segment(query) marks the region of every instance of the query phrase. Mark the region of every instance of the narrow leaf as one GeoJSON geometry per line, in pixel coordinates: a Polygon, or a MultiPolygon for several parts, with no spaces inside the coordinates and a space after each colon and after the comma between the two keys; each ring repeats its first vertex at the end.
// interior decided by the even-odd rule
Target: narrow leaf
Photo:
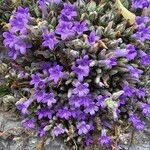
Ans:
{"type": "Polygon", "coordinates": [[[126,9],[123,5],[120,0],[116,0],[116,3],[117,7],[121,12],[121,13],[126,20],[128,20],[131,25],[135,23],[135,18],[136,18],[135,14],[126,9]]]}

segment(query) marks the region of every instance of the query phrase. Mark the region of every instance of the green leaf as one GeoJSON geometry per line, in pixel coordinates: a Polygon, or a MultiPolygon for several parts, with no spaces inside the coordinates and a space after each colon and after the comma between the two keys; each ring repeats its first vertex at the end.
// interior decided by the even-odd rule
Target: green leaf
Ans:
{"type": "Polygon", "coordinates": [[[107,98],[106,101],[106,106],[112,109],[114,109],[116,106],[116,102],[111,99],[112,98],[107,98]]]}

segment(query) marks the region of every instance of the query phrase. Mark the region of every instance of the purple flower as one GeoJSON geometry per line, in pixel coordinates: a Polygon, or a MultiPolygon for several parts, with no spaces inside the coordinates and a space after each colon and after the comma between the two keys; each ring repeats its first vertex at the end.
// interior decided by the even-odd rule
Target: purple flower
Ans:
{"type": "Polygon", "coordinates": [[[91,136],[92,135],[88,135],[88,137],[86,134],[85,142],[88,147],[89,145],[93,144],[93,140],[91,136]]]}
{"type": "Polygon", "coordinates": [[[110,147],[111,143],[111,141],[112,141],[110,136],[106,135],[106,130],[103,129],[101,135],[99,139],[99,143],[103,146],[110,147]]]}
{"type": "Polygon", "coordinates": [[[59,135],[64,133],[65,131],[65,130],[61,124],[60,124],[56,126],[52,129],[52,134],[55,136],[59,136],[59,135]]]}
{"type": "Polygon", "coordinates": [[[90,115],[94,115],[97,110],[98,112],[98,106],[96,106],[94,102],[92,103],[84,109],[85,114],[86,113],[89,113],[90,115]]]}
{"type": "Polygon", "coordinates": [[[50,119],[52,118],[52,113],[50,109],[46,108],[42,108],[37,111],[38,119],[41,119],[46,117],[50,119]]]}
{"type": "Polygon", "coordinates": [[[83,66],[89,66],[91,62],[91,60],[89,60],[89,56],[88,55],[84,55],[83,58],[77,59],[76,62],[78,65],[83,66]]]}
{"type": "Polygon", "coordinates": [[[127,65],[129,66],[127,66],[129,73],[130,71],[131,76],[136,78],[140,78],[139,77],[143,72],[143,71],[132,66],[127,65]]]}
{"type": "Polygon", "coordinates": [[[40,69],[41,69],[45,71],[46,69],[46,73],[51,66],[51,63],[49,62],[43,62],[39,64],[40,69]]]}
{"type": "Polygon", "coordinates": [[[80,104],[84,106],[85,107],[89,107],[93,102],[93,98],[92,100],[90,96],[82,96],[84,97],[80,97],[80,104]]]}
{"type": "Polygon", "coordinates": [[[134,45],[128,44],[126,48],[124,49],[119,49],[114,52],[115,56],[118,57],[126,57],[129,61],[134,59],[137,55],[137,51],[135,49],[134,45]]]}
{"type": "Polygon", "coordinates": [[[86,117],[87,113],[86,115],[83,111],[82,112],[80,108],[72,108],[71,113],[72,117],[78,120],[79,121],[81,121],[82,119],[82,121],[86,119],[86,117]]]}
{"type": "Polygon", "coordinates": [[[136,18],[136,22],[139,26],[140,25],[144,23],[145,24],[149,22],[150,20],[150,18],[146,16],[142,17],[144,16],[140,17],[142,16],[137,16],[136,18]]]}
{"type": "Polygon", "coordinates": [[[59,65],[56,65],[51,68],[49,70],[50,75],[48,79],[51,80],[53,80],[55,84],[58,83],[59,80],[65,77],[65,73],[62,72],[63,68],[63,67],[59,65]]]}
{"type": "Polygon", "coordinates": [[[78,79],[79,81],[83,81],[84,77],[87,77],[89,74],[90,70],[89,66],[83,66],[79,65],[78,67],[74,66],[71,67],[73,68],[71,68],[76,75],[77,73],[78,79]]]}
{"type": "Polygon", "coordinates": [[[28,12],[29,14],[29,8],[25,7],[27,8],[24,8],[20,6],[19,5],[17,12],[14,13],[15,16],[19,16],[19,15],[23,16],[27,18],[29,16],[28,12]]]}
{"type": "Polygon", "coordinates": [[[41,9],[42,13],[42,18],[44,18],[48,17],[47,5],[47,1],[45,0],[38,0],[39,8],[41,9]]]}
{"type": "Polygon", "coordinates": [[[60,35],[61,35],[61,39],[64,40],[69,38],[75,35],[75,32],[73,28],[73,23],[72,22],[68,22],[60,21],[57,27],[56,26],[56,31],[55,32],[60,35]]]}
{"type": "Polygon", "coordinates": [[[80,97],[85,96],[89,93],[89,87],[88,89],[89,85],[88,83],[83,83],[83,84],[77,81],[78,82],[74,83],[75,88],[74,88],[72,92],[75,94],[76,94],[80,97]]]}
{"type": "Polygon", "coordinates": [[[100,95],[96,97],[97,102],[96,105],[102,107],[100,108],[105,108],[106,107],[105,100],[107,97],[108,96],[104,96],[100,95]]]}
{"type": "Polygon", "coordinates": [[[149,117],[150,117],[150,103],[148,104],[143,104],[142,107],[143,111],[142,109],[143,114],[144,114],[149,117]]]}
{"type": "Polygon", "coordinates": [[[34,129],[35,127],[35,121],[32,117],[32,119],[27,119],[22,122],[23,127],[31,129],[34,129]]]}
{"type": "Polygon", "coordinates": [[[45,85],[44,80],[41,79],[38,74],[32,74],[31,76],[32,80],[30,82],[31,85],[34,85],[35,88],[41,88],[45,87],[45,85]]]}
{"type": "Polygon", "coordinates": [[[145,24],[141,24],[138,28],[138,31],[132,36],[142,42],[145,42],[146,40],[150,40],[150,27],[146,27],[145,24]]]}
{"type": "Polygon", "coordinates": [[[87,41],[89,45],[91,45],[96,44],[94,43],[100,39],[100,38],[101,37],[97,36],[95,31],[92,31],[88,37],[88,40],[87,41]]]}
{"type": "Polygon", "coordinates": [[[44,97],[45,93],[44,91],[35,91],[34,96],[34,97],[37,101],[38,103],[42,101],[44,97]]]}
{"type": "Polygon", "coordinates": [[[46,93],[43,98],[42,101],[43,103],[47,103],[48,106],[52,106],[52,104],[56,103],[56,99],[54,98],[54,94],[52,93],[46,93]]]}
{"type": "Polygon", "coordinates": [[[45,128],[40,127],[38,130],[38,134],[40,137],[44,137],[46,133],[44,129],[45,128]]]}
{"type": "Polygon", "coordinates": [[[77,16],[77,14],[76,10],[75,5],[66,3],[64,3],[64,7],[62,11],[61,12],[62,17],[65,18],[67,19],[64,21],[70,20],[77,16]]]}
{"type": "Polygon", "coordinates": [[[15,33],[19,31],[21,34],[27,34],[28,23],[28,19],[21,16],[17,16],[17,17],[10,19],[10,25],[12,26],[11,31],[11,32],[15,33]]]}
{"type": "Polygon", "coordinates": [[[48,0],[48,2],[55,2],[53,3],[58,4],[63,0],[48,0]]]}
{"type": "Polygon", "coordinates": [[[145,97],[146,93],[145,94],[145,89],[140,87],[140,88],[135,90],[135,92],[139,99],[140,98],[145,97]]]}
{"type": "Polygon", "coordinates": [[[4,39],[3,44],[4,42],[5,47],[13,48],[17,40],[17,36],[9,32],[4,32],[3,35],[4,39]]]}
{"type": "Polygon", "coordinates": [[[110,69],[114,66],[118,65],[117,64],[116,60],[117,62],[117,59],[115,58],[110,58],[106,60],[100,60],[99,63],[100,64],[106,65],[107,68],[110,69]]]}
{"type": "Polygon", "coordinates": [[[87,125],[85,121],[83,121],[77,124],[78,133],[79,135],[83,134],[87,134],[91,129],[91,127],[88,123],[87,125]]]}
{"type": "Polygon", "coordinates": [[[23,102],[17,102],[16,105],[17,109],[21,111],[22,114],[28,114],[29,113],[28,108],[34,100],[34,99],[31,98],[23,102]]]}
{"type": "Polygon", "coordinates": [[[129,119],[132,123],[134,127],[138,130],[143,130],[145,126],[145,123],[142,121],[141,121],[139,117],[136,116],[138,115],[131,115],[129,119]]]}
{"type": "Polygon", "coordinates": [[[139,9],[137,8],[144,9],[142,8],[149,7],[150,5],[150,1],[148,0],[133,0],[132,3],[132,8],[139,9]]]}
{"type": "Polygon", "coordinates": [[[25,54],[27,50],[27,49],[32,47],[31,44],[30,44],[26,42],[25,41],[25,40],[18,37],[16,40],[15,44],[14,42],[13,48],[21,54],[25,54]]]}
{"type": "Polygon", "coordinates": [[[57,116],[61,118],[63,118],[67,120],[71,117],[71,113],[69,109],[66,107],[63,108],[58,110],[57,116]]]}
{"type": "Polygon", "coordinates": [[[140,63],[143,65],[150,65],[150,54],[145,54],[147,55],[142,56],[140,63]]]}
{"type": "Polygon", "coordinates": [[[84,22],[79,22],[75,23],[74,28],[74,30],[79,34],[77,35],[82,35],[83,32],[88,30],[87,24],[84,20],[84,22]]]}
{"type": "Polygon", "coordinates": [[[133,88],[127,85],[124,85],[123,88],[124,94],[122,94],[129,97],[133,96],[133,95],[135,91],[133,88]]]}
{"type": "Polygon", "coordinates": [[[55,33],[53,32],[48,33],[50,34],[45,34],[43,35],[44,43],[43,41],[42,45],[45,46],[49,47],[49,49],[53,50],[55,46],[58,42],[58,41],[55,36],[55,33]]]}
{"type": "Polygon", "coordinates": [[[70,100],[69,98],[69,104],[74,106],[75,108],[79,108],[81,106],[80,99],[78,96],[72,95],[74,96],[71,96],[70,100]]]}
{"type": "Polygon", "coordinates": [[[10,48],[9,56],[13,58],[14,59],[16,59],[18,55],[23,54],[25,54],[27,49],[32,47],[31,44],[27,43],[24,39],[25,39],[25,36],[22,36],[18,37],[15,35],[9,32],[4,32],[3,34],[4,40],[4,44],[9,50],[10,48]]]}

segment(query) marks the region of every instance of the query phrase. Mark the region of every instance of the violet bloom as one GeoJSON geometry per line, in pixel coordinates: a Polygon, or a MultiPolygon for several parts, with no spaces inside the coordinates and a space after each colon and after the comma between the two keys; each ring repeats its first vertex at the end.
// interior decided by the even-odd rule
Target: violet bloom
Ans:
{"type": "Polygon", "coordinates": [[[150,63],[150,54],[145,54],[147,55],[144,55],[141,59],[140,63],[143,65],[148,65],[149,67],[150,63]]]}
{"type": "Polygon", "coordinates": [[[129,119],[132,123],[134,127],[138,130],[143,130],[145,126],[145,123],[142,121],[141,121],[139,117],[136,116],[138,115],[131,115],[129,119]]]}
{"type": "Polygon", "coordinates": [[[117,61],[116,63],[117,59],[115,58],[110,58],[105,60],[101,60],[100,59],[99,64],[106,65],[107,68],[110,69],[114,66],[118,65],[117,64],[117,61]]]}
{"type": "Polygon", "coordinates": [[[97,102],[96,105],[102,107],[100,108],[105,108],[106,106],[105,100],[107,97],[108,96],[104,96],[100,95],[96,97],[97,102]]]}
{"type": "Polygon", "coordinates": [[[89,87],[88,89],[89,85],[88,83],[83,83],[83,84],[77,81],[74,85],[75,87],[72,92],[75,94],[76,94],[80,97],[85,96],[89,93],[89,87]]]}
{"type": "Polygon", "coordinates": [[[146,104],[143,104],[142,107],[143,111],[142,109],[143,114],[147,116],[148,117],[150,117],[150,103],[146,104]]]}
{"type": "Polygon", "coordinates": [[[48,105],[49,107],[53,105],[52,104],[56,103],[56,99],[54,97],[54,93],[46,93],[43,98],[42,101],[43,103],[47,103],[47,107],[48,105]]]}
{"type": "Polygon", "coordinates": [[[138,28],[138,31],[132,36],[142,42],[145,42],[146,40],[150,40],[150,27],[146,27],[145,24],[141,24],[138,28]]]}
{"type": "Polygon", "coordinates": [[[88,146],[92,144],[93,144],[94,141],[93,140],[91,136],[89,134],[87,137],[86,135],[85,142],[87,146],[88,146]]]}
{"type": "Polygon", "coordinates": [[[83,111],[82,112],[80,108],[72,108],[71,113],[72,117],[78,120],[79,121],[81,121],[82,119],[82,121],[86,119],[87,115],[87,113],[86,115],[83,111]]]}
{"type": "Polygon", "coordinates": [[[140,88],[135,90],[135,92],[139,99],[140,98],[145,97],[146,94],[145,89],[140,87],[140,88]]]}
{"type": "Polygon", "coordinates": [[[50,74],[49,78],[47,79],[52,80],[53,80],[55,84],[58,83],[59,80],[65,77],[65,73],[63,71],[62,73],[63,67],[59,65],[56,65],[54,66],[48,70],[50,74]]]}
{"type": "Polygon", "coordinates": [[[89,107],[93,102],[93,98],[92,100],[90,96],[82,96],[84,97],[80,97],[80,105],[84,106],[85,107],[89,107]]]}
{"type": "Polygon", "coordinates": [[[53,50],[55,46],[58,42],[58,41],[55,36],[55,33],[53,32],[48,33],[50,34],[44,34],[43,36],[44,42],[41,44],[46,47],[46,46],[50,48],[49,49],[53,50]]]}
{"type": "Polygon", "coordinates": [[[133,96],[133,95],[135,91],[133,88],[128,85],[124,85],[123,88],[124,94],[122,94],[129,97],[133,96]]]}
{"type": "Polygon", "coordinates": [[[52,133],[54,136],[58,136],[64,133],[65,131],[64,127],[60,124],[56,126],[52,129],[52,133]]]}
{"type": "Polygon", "coordinates": [[[66,107],[63,108],[58,110],[57,116],[64,119],[68,120],[71,116],[71,114],[70,110],[66,107]]]}
{"type": "Polygon", "coordinates": [[[9,32],[4,32],[3,35],[4,39],[3,44],[4,42],[5,47],[13,48],[17,40],[18,40],[16,35],[13,34],[9,32]]]}
{"type": "Polygon", "coordinates": [[[69,104],[74,106],[75,108],[79,108],[81,106],[80,99],[78,96],[72,95],[69,100],[69,104]]]}
{"type": "Polygon", "coordinates": [[[110,147],[111,145],[111,141],[112,141],[111,137],[106,134],[106,130],[104,129],[103,128],[101,135],[99,139],[99,144],[101,144],[103,146],[110,147]]]}
{"type": "Polygon", "coordinates": [[[63,17],[64,18],[68,19],[64,21],[70,20],[77,16],[77,14],[76,9],[74,4],[69,4],[71,3],[67,4],[69,3],[64,3],[64,7],[62,11],[61,10],[61,14],[63,17]]]}
{"type": "Polygon", "coordinates": [[[21,34],[27,34],[28,22],[30,17],[28,11],[29,13],[29,9],[27,8],[18,7],[17,13],[16,11],[13,15],[14,15],[14,17],[10,19],[10,25],[13,27],[9,30],[14,33],[15,33],[19,31],[21,34]]]}
{"type": "Polygon", "coordinates": [[[28,114],[29,113],[28,108],[34,100],[34,99],[31,98],[23,102],[17,102],[16,105],[17,109],[21,111],[22,114],[28,114]]]}
{"type": "Polygon", "coordinates": [[[132,8],[139,9],[137,8],[144,9],[142,8],[149,7],[150,5],[150,1],[148,0],[133,0],[132,3],[132,8]]]}
{"type": "Polygon", "coordinates": [[[15,16],[19,16],[20,15],[25,17],[26,19],[29,15],[29,8],[28,7],[24,8],[20,6],[19,5],[17,12],[14,13],[15,16]]]}
{"type": "Polygon", "coordinates": [[[89,66],[92,61],[90,60],[88,55],[84,55],[83,58],[77,59],[76,62],[78,65],[83,66],[89,66]]]}
{"type": "Polygon", "coordinates": [[[37,111],[38,119],[41,119],[46,117],[47,118],[51,119],[52,117],[52,113],[50,109],[46,108],[42,108],[37,111]]]}
{"type": "Polygon", "coordinates": [[[90,46],[96,43],[96,40],[97,42],[100,38],[101,37],[97,36],[95,31],[92,31],[88,37],[87,42],[90,46]]]}
{"type": "Polygon", "coordinates": [[[72,22],[68,22],[60,21],[57,27],[56,26],[56,31],[55,32],[60,35],[61,35],[61,39],[64,40],[65,40],[75,35],[75,32],[73,28],[73,23],[72,22]]]}
{"type": "Polygon", "coordinates": [[[119,49],[115,51],[114,50],[114,55],[117,57],[126,57],[129,61],[134,59],[137,55],[137,51],[135,49],[134,45],[130,44],[129,43],[125,49],[119,49]]]}
{"type": "Polygon", "coordinates": [[[52,2],[58,5],[59,4],[63,1],[61,0],[48,0],[48,2],[51,2],[52,4],[52,2]]]}
{"type": "Polygon", "coordinates": [[[35,119],[33,118],[31,119],[25,119],[22,123],[23,127],[31,129],[34,129],[35,127],[35,119]]]}
{"type": "Polygon", "coordinates": [[[91,127],[88,123],[87,125],[85,121],[83,121],[77,124],[78,133],[79,135],[84,134],[86,134],[90,131],[91,127]]]}
{"type": "Polygon", "coordinates": [[[28,19],[21,16],[17,16],[17,17],[10,19],[10,25],[13,27],[9,30],[11,30],[11,32],[15,33],[19,31],[21,34],[27,34],[28,23],[28,19]]]}
{"type": "Polygon", "coordinates": [[[74,28],[74,29],[77,33],[78,35],[82,35],[83,33],[84,32],[88,30],[87,24],[84,20],[84,22],[79,22],[75,23],[74,28]]]}
{"type": "Polygon", "coordinates": [[[45,128],[40,127],[38,130],[38,136],[43,137],[47,134],[46,133],[44,129],[45,128]]]}
{"type": "Polygon", "coordinates": [[[20,37],[19,36],[17,40],[16,38],[16,43],[15,43],[13,48],[21,54],[25,55],[24,54],[26,53],[27,49],[32,47],[33,46],[29,43],[25,42],[25,40],[20,37]]]}
{"type": "Polygon", "coordinates": [[[143,72],[143,71],[139,69],[132,66],[127,65],[129,66],[127,66],[129,73],[130,71],[131,76],[136,78],[140,78],[139,77],[143,72]]]}
{"type": "Polygon", "coordinates": [[[41,9],[42,13],[42,18],[46,18],[48,16],[47,5],[46,3],[48,2],[45,0],[38,0],[39,8],[41,9]]]}
{"type": "Polygon", "coordinates": [[[45,92],[43,91],[35,91],[34,96],[34,97],[37,101],[38,103],[42,101],[45,95],[45,92]]]}
{"type": "Polygon", "coordinates": [[[71,68],[76,75],[77,73],[78,79],[79,81],[83,81],[84,77],[87,77],[89,74],[90,70],[89,66],[83,66],[79,65],[78,67],[74,66],[71,67],[73,68],[71,68]]]}
{"type": "Polygon", "coordinates": [[[7,48],[11,49],[11,54],[12,52],[11,57],[12,55],[15,59],[17,56],[17,55],[24,54],[25,54],[27,49],[32,47],[33,46],[29,43],[28,43],[24,40],[25,36],[16,37],[18,36],[11,34],[13,33],[8,32],[4,32],[3,34],[4,40],[4,44],[7,48]],[[16,57],[14,57],[15,55],[16,57]]]}
{"type": "Polygon", "coordinates": [[[45,86],[44,80],[41,79],[38,74],[32,74],[31,76],[32,80],[30,82],[31,85],[34,85],[35,88],[44,88],[45,86]]]}
{"type": "Polygon", "coordinates": [[[144,23],[145,24],[149,22],[150,20],[150,18],[146,16],[142,17],[144,16],[140,17],[142,16],[137,16],[136,18],[136,22],[139,26],[140,25],[144,23]]]}
{"type": "Polygon", "coordinates": [[[94,115],[96,112],[97,110],[98,112],[98,106],[96,106],[94,102],[92,103],[84,109],[84,112],[88,114],[89,112],[90,115],[94,115]]]}

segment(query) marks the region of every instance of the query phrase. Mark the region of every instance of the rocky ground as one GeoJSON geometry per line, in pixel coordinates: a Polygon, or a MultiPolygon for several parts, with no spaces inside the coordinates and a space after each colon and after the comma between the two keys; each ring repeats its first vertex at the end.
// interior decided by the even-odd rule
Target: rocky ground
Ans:
{"type": "MultiPolygon", "coordinates": [[[[55,140],[47,139],[46,140],[38,138],[36,136],[33,132],[25,130],[25,129],[21,127],[20,119],[15,117],[13,113],[13,112],[3,111],[8,109],[4,108],[8,106],[7,105],[3,105],[2,104],[0,105],[4,107],[0,107],[0,150],[67,150],[63,143],[59,142],[59,140],[55,140]]],[[[149,127],[146,128],[145,131],[136,133],[136,131],[133,135],[133,137],[132,138],[132,133],[129,133],[123,136],[124,139],[121,140],[126,141],[126,144],[120,146],[120,150],[150,150],[150,125],[149,123],[149,127]]],[[[6,103],[8,98],[12,101],[13,97],[9,95],[0,98],[0,100],[1,102],[6,103]]],[[[94,149],[92,148],[90,148],[90,150],[94,149]]]]}

